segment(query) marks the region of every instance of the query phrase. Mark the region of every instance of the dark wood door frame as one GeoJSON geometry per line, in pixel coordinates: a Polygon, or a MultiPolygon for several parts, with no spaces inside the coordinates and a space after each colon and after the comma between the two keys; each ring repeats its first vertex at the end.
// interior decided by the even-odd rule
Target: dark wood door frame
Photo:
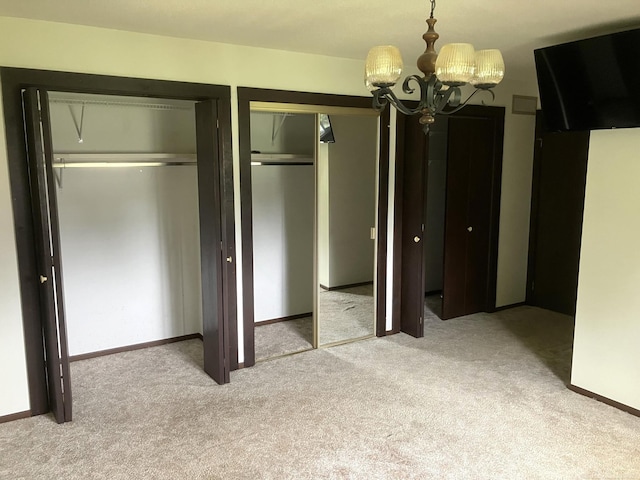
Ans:
{"type": "MultiPolygon", "coordinates": [[[[239,143],[242,244],[244,353],[244,366],[249,367],[255,365],[255,348],[253,332],[255,323],[254,300],[252,208],[251,165],[250,120],[250,105],[252,101],[309,105],[344,107],[371,108],[371,98],[340,95],[238,87],[239,143]]],[[[389,108],[381,115],[380,128],[378,196],[378,210],[377,214],[378,236],[377,266],[376,277],[377,281],[376,296],[377,300],[376,311],[377,318],[376,335],[383,336],[387,334],[385,326],[386,292],[387,215],[389,166],[388,160],[389,144],[389,108]]]]}
{"type": "MultiPolygon", "coordinates": [[[[194,101],[215,100],[218,105],[219,137],[219,154],[223,165],[225,205],[224,211],[223,244],[224,256],[235,256],[234,247],[235,242],[233,224],[233,196],[229,201],[227,187],[233,184],[232,174],[230,87],[215,85],[52,71],[2,67],[0,71],[2,86],[9,173],[15,229],[18,270],[23,320],[31,415],[43,414],[49,410],[44,357],[42,346],[41,306],[39,296],[38,268],[36,258],[35,231],[33,223],[27,154],[24,136],[21,91],[28,87],[65,92],[178,99],[194,101]]],[[[231,278],[224,293],[228,307],[229,323],[230,358],[232,369],[234,357],[237,365],[236,292],[234,263],[226,265],[225,275],[231,278]]]]}
{"type": "MultiPolygon", "coordinates": [[[[468,105],[452,116],[463,118],[486,118],[492,121],[494,130],[493,147],[493,154],[490,235],[490,241],[487,304],[489,305],[488,311],[495,311],[497,274],[498,243],[503,150],[505,107],[468,105]]],[[[417,118],[406,117],[397,122],[398,127],[396,151],[396,169],[394,207],[394,242],[393,255],[394,259],[393,276],[393,298],[400,301],[394,303],[392,310],[392,323],[394,332],[401,331],[401,314],[402,276],[403,208],[402,202],[403,196],[403,176],[412,174],[402,168],[404,155],[410,154],[403,144],[405,122],[417,121],[417,118]]],[[[415,331],[421,336],[423,328],[416,328],[415,331]]],[[[419,282],[415,282],[415,288],[420,288],[419,282]]]]}

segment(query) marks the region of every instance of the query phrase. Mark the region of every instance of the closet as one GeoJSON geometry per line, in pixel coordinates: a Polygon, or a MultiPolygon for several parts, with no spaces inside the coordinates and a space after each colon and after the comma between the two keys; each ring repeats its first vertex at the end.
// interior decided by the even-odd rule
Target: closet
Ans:
{"type": "Polygon", "coordinates": [[[400,204],[397,215],[401,219],[400,240],[395,248],[401,254],[400,283],[400,330],[420,338],[424,332],[424,306],[439,318],[446,319],[495,309],[495,298],[504,114],[504,108],[469,105],[459,112],[448,116],[439,117],[426,136],[415,118],[402,116],[398,118],[399,132],[397,173],[400,204]]]}
{"type": "Polygon", "coordinates": [[[36,416],[51,411],[58,423],[72,421],[72,393],[69,360],[203,336],[204,371],[220,384],[229,382],[229,370],[235,367],[235,255],[233,227],[230,88],[226,86],[11,68],[1,68],[8,166],[11,181],[31,414],[36,416]]]}
{"type": "Polygon", "coordinates": [[[376,224],[378,117],[369,110],[335,109],[328,113],[292,106],[281,108],[262,105],[254,108],[250,113],[252,207],[255,325],[256,359],[261,360],[312,348],[372,336],[375,330],[374,291],[376,224]]]}
{"type": "Polygon", "coordinates": [[[49,96],[55,184],[58,207],[62,262],[64,266],[63,282],[69,352],[71,359],[84,358],[100,352],[170,339],[193,338],[202,334],[200,259],[195,114],[194,102],[171,100],[51,92],[49,96]]]}

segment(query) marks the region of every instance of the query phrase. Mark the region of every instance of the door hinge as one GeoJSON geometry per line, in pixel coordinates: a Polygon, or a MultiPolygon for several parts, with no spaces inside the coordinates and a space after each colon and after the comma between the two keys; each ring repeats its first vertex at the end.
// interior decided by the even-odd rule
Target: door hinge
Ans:
{"type": "Polygon", "coordinates": [[[425,227],[424,222],[421,226],[421,231],[423,232],[425,231],[425,227]]]}
{"type": "Polygon", "coordinates": [[[419,322],[422,326],[423,322],[423,318],[422,315],[419,319],[419,322]]]}
{"type": "Polygon", "coordinates": [[[217,129],[221,128],[219,126],[219,119],[216,119],[216,127],[217,129]]]}
{"type": "Polygon", "coordinates": [[[543,144],[543,138],[537,138],[537,140],[539,148],[542,148],[543,144]]]}
{"type": "Polygon", "coordinates": [[[534,280],[531,284],[531,291],[534,291],[535,289],[535,284],[534,280]]]}

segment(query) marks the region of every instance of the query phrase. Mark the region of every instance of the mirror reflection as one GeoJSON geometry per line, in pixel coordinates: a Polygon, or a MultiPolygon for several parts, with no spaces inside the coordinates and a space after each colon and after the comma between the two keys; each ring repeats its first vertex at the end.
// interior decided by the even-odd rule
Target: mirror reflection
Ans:
{"type": "Polygon", "coordinates": [[[378,117],[367,110],[364,114],[344,113],[321,114],[314,112],[259,110],[251,112],[253,252],[254,256],[255,347],[257,361],[374,335],[375,329],[374,287],[375,257],[375,222],[376,218],[378,117]]]}
{"type": "Polygon", "coordinates": [[[317,304],[317,318],[320,346],[370,336],[375,333],[374,290],[376,197],[378,118],[368,115],[329,115],[326,121],[320,120],[321,133],[317,156],[317,273],[318,277],[317,304]],[[322,134],[323,124],[330,124],[331,135],[322,134]],[[322,142],[322,137],[331,138],[332,142],[322,142]]]}

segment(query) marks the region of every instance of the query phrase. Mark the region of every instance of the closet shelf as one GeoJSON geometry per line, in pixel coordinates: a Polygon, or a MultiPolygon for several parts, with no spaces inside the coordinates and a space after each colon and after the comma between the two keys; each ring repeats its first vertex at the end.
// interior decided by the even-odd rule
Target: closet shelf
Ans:
{"type": "Polygon", "coordinates": [[[196,165],[196,154],[166,153],[72,153],[54,152],[53,168],[60,168],[122,167],[166,166],[196,165]]]}
{"type": "Polygon", "coordinates": [[[314,155],[298,154],[276,153],[261,154],[251,153],[251,165],[314,165],[314,155]]]}

